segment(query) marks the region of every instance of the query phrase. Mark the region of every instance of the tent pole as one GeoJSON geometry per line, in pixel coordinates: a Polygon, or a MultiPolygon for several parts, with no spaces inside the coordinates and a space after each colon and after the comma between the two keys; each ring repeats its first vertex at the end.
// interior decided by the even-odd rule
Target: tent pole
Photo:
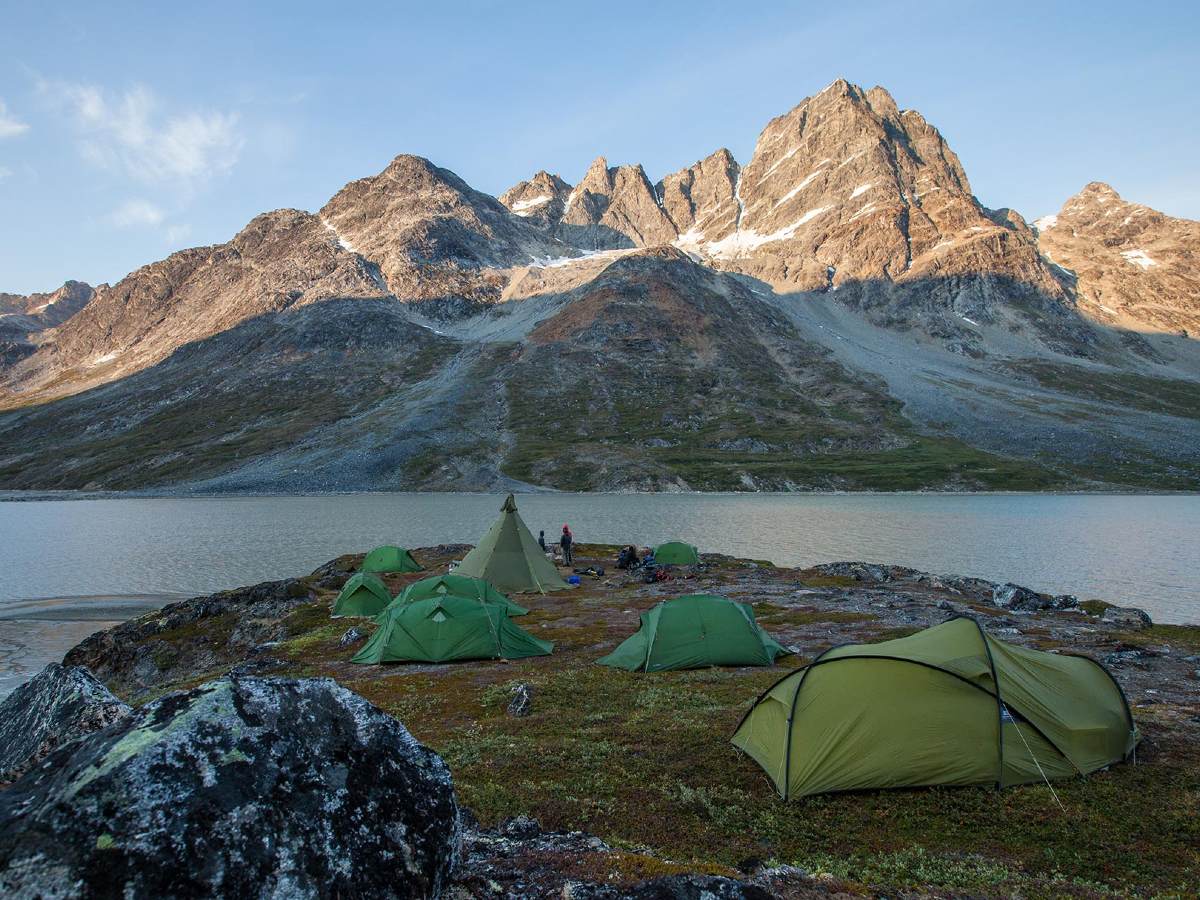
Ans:
{"type": "Polygon", "coordinates": [[[1003,788],[1004,762],[1004,742],[1003,738],[1004,724],[1004,708],[998,676],[993,657],[987,637],[978,620],[973,618],[963,616],[971,620],[978,631],[989,665],[994,684],[997,709],[997,736],[998,766],[996,787],[997,791],[1003,788]]]}

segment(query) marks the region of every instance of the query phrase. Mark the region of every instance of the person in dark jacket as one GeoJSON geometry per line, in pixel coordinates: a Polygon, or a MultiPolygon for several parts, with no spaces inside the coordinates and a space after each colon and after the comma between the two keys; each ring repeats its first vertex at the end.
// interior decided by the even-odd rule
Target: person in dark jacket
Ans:
{"type": "Polygon", "coordinates": [[[573,549],[574,538],[568,524],[564,524],[560,541],[560,545],[562,549],[564,564],[568,566],[573,564],[573,549]]]}
{"type": "Polygon", "coordinates": [[[538,542],[543,552],[547,551],[546,550],[545,534],[544,530],[539,531],[538,542]]]}

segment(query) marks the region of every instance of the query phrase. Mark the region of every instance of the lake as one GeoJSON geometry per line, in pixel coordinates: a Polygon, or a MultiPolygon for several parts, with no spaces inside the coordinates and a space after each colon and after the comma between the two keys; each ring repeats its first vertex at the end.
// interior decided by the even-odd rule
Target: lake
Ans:
{"type": "MultiPolygon", "coordinates": [[[[677,538],[713,551],[797,566],[839,560],[864,560],[1019,583],[1035,589],[1143,607],[1159,622],[1200,622],[1200,495],[892,494],[530,494],[517,498],[529,528],[556,535],[567,521],[581,541],[654,543],[677,538]]],[[[335,556],[388,542],[411,547],[477,540],[497,516],[502,496],[471,494],[362,494],[290,497],[0,501],[0,696],[92,631],[172,599],[306,573],[335,556]]]]}

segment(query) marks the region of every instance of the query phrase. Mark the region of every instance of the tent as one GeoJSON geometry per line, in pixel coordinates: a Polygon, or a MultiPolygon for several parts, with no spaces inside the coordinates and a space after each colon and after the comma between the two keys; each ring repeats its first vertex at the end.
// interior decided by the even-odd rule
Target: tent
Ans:
{"type": "Polygon", "coordinates": [[[698,551],[695,546],[681,542],[671,541],[660,545],[654,549],[655,562],[660,565],[697,565],[700,561],[698,551]]]}
{"type": "Polygon", "coordinates": [[[408,585],[396,599],[395,603],[406,603],[447,594],[475,598],[504,608],[509,616],[519,616],[527,614],[528,610],[512,601],[488,582],[482,579],[452,573],[423,579],[408,585]]]}
{"type": "Polygon", "coordinates": [[[663,602],[641,615],[640,629],[598,662],[603,665],[630,670],[657,671],[722,665],[741,666],[771,666],[776,657],[788,653],[759,627],[750,605],[711,595],[687,595],[663,602]]]}
{"type": "Polygon", "coordinates": [[[332,616],[376,616],[392,602],[391,594],[379,578],[371,574],[357,573],[350,577],[344,585],[333,606],[332,616]]]}
{"type": "Polygon", "coordinates": [[[731,741],[759,763],[785,799],[833,791],[938,785],[994,784],[999,787],[1086,774],[1129,757],[1139,740],[1124,694],[1107,670],[1090,658],[1025,649],[991,638],[974,619],[959,617],[910,636],[876,644],[840,646],[825,652],[809,665],[789,673],[760,696],[737,728],[731,741]]]}
{"type": "Polygon", "coordinates": [[[368,573],[408,573],[421,571],[422,567],[417,563],[408,550],[394,546],[386,545],[375,548],[366,555],[362,567],[362,571],[368,573]]]}
{"type": "Polygon", "coordinates": [[[483,602],[477,598],[444,595],[404,604],[393,604],[379,618],[379,627],[351,662],[373,664],[385,662],[440,662],[474,659],[511,659],[550,654],[554,645],[531,636],[512,621],[501,606],[483,602]]]}
{"type": "Polygon", "coordinates": [[[568,584],[561,578],[555,566],[546,556],[518,514],[514,496],[510,493],[501,509],[501,516],[455,570],[455,574],[484,579],[502,591],[511,592],[538,591],[542,593],[570,588],[568,584]]]}

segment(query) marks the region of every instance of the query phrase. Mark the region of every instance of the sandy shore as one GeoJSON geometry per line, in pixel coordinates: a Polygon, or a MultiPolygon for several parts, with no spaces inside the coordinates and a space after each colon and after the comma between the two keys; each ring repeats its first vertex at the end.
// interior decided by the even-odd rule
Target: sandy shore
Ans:
{"type": "Polygon", "coordinates": [[[5,696],[50,662],[59,662],[67,650],[91,634],[185,597],[181,595],[143,595],[115,596],[101,596],[40,598],[10,601],[0,604],[0,697],[5,696]]]}

